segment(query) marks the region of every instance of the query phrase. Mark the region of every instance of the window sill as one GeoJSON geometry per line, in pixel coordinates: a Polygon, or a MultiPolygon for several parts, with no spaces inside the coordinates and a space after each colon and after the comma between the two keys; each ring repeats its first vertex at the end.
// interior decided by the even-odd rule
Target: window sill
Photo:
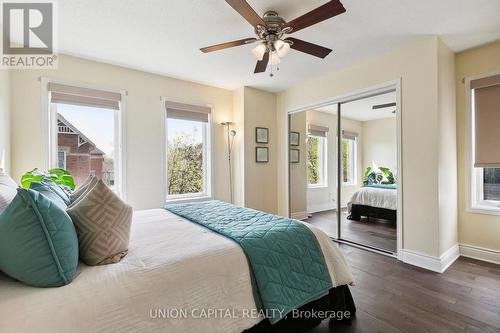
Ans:
{"type": "Polygon", "coordinates": [[[500,214],[500,202],[497,204],[493,204],[493,203],[481,205],[477,204],[467,209],[467,212],[471,213],[480,214],[491,215],[495,215],[499,216],[500,214]]]}
{"type": "Polygon", "coordinates": [[[320,190],[327,189],[328,187],[328,185],[308,185],[308,190],[320,190]]]}
{"type": "Polygon", "coordinates": [[[199,202],[213,200],[213,197],[206,195],[202,195],[200,196],[189,196],[174,198],[170,198],[165,200],[165,204],[167,205],[172,204],[184,203],[199,202]]]}

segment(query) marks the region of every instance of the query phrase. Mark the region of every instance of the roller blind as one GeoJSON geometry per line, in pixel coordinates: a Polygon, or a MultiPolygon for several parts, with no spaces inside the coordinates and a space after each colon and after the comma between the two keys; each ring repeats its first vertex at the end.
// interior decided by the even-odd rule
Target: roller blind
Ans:
{"type": "Polygon", "coordinates": [[[326,127],[315,125],[310,124],[308,128],[308,134],[313,136],[326,137],[329,130],[329,129],[330,128],[326,127]]]}
{"type": "Polygon", "coordinates": [[[48,90],[50,93],[50,102],[68,104],[111,109],[116,110],[120,110],[121,94],[119,93],[106,91],[86,88],[72,86],[50,82],[48,85],[48,90]]]}
{"type": "Polygon", "coordinates": [[[471,87],[473,96],[474,110],[474,140],[475,138],[474,153],[475,158],[474,163],[474,167],[490,168],[500,168],[500,75],[496,75],[471,81],[471,87]]]}
{"type": "Polygon", "coordinates": [[[167,112],[167,118],[176,119],[195,121],[204,122],[208,122],[209,116],[211,109],[208,107],[181,103],[169,101],[165,101],[165,105],[167,112]]]}
{"type": "Polygon", "coordinates": [[[353,132],[342,130],[342,138],[352,140],[356,140],[357,136],[358,138],[358,133],[354,132],[353,132]]]}

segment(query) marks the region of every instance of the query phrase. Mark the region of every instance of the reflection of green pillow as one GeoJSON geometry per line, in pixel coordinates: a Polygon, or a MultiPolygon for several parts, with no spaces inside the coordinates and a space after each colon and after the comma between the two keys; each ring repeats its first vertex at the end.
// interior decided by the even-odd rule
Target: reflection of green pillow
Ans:
{"type": "Polygon", "coordinates": [[[43,184],[49,187],[50,187],[51,190],[59,196],[60,196],[66,205],[69,205],[70,203],[70,198],[69,196],[59,185],[48,179],[46,179],[42,181],[43,184]]]}
{"type": "Polygon", "coordinates": [[[42,194],[33,190],[19,189],[17,195],[7,208],[0,216],[0,270],[12,277],[29,285],[37,287],[56,287],[70,283],[76,271],[78,260],[78,241],[75,229],[70,218],[63,209],[42,194]]]}
{"type": "Polygon", "coordinates": [[[57,204],[61,209],[65,210],[67,209],[67,205],[61,196],[57,194],[57,193],[52,187],[47,184],[43,182],[31,182],[29,187],[30,189],[41,193],[55,204],[57,204]]]}

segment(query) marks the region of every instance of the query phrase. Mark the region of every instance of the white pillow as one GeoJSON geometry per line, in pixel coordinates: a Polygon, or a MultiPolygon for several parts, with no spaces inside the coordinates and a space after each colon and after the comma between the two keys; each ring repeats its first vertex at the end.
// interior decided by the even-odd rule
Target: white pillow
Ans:
{"type": "Polygon", "coordinates": [[[6,174],[0,171],[0,215],[4,211],[14,198],[17,193],[17,184],[6,174]]]}

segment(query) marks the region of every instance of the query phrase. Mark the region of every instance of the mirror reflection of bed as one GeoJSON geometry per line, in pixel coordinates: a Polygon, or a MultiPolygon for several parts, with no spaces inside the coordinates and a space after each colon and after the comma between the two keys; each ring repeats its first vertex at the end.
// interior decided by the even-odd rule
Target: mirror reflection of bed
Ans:
{"type": "Polygon", "coordinates": [[[290,164],[290,217],[309,222],[328,233],[333,239],[340,239],[392,253],[397,253],[397,216],[398,200],[397,177],[397,152],[396,93],[392,91],[378,95],[340,104],[340,131],[338,131],[338,105],[334,104],[301,112],[291,114],[289,119],[290,137],[290,150],[294,157],[290,164]],[[337,213],[340,200],[340,219],[337,213]],[[340,146],[337,138],[340,133],[340,146]],[[340,174],[337,170],[340,163],[340,174]]]}

